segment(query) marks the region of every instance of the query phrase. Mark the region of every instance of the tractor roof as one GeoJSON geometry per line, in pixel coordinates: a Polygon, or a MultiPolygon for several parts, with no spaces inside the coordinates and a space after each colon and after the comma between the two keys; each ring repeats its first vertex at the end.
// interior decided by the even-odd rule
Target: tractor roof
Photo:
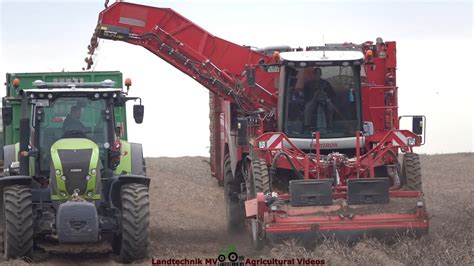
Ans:
{"type": "Polygon", "coordinates": [[[307,51],[285,52],[280,52],[280,58],[285,61],[303,62],[314,61],[330,62],[337,61],[358,61],[363,60],[364,54],[360,51],[349,50],[341,51],[336,51],[333,50],[329,51],[307,51]]]}

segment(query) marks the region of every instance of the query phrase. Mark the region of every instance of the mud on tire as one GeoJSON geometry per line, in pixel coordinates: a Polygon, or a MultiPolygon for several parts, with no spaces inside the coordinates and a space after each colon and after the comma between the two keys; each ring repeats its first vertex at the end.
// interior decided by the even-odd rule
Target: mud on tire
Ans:
{"type": "Polygon", "coordinates": [[[129,262],[146,258],[148,254],[148,239],[149,217],[149,194],[148,187],[144,185],[135,183],[122,185],[121,193],[122,209],[122,213],[121,234],[116,235],[114,241],[114,250],[119,256],[119,260],[123,262],[129,262]]]}
{"type": "Polygon", "coordinates": [[[407,153],[403,155],[402,178],[403,183],[406,187],[406,189],[413,191],[422,191],[422,183],[421,166],[420,162],[419,155],[415,153],[407,153]]]}
{"type": "Polygon", "coordinates": [[[0,242],[1,251],[6,259],[27,257],[31,258],[33,251],[33,226],[32,199],[30,187],[19,185],[12,185],[4,188],[1,212],[2,212],[0,242]]]}

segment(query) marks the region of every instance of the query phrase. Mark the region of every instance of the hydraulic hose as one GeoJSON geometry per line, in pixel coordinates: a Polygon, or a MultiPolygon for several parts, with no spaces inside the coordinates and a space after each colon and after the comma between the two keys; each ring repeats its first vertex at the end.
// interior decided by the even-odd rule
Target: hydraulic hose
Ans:
{"type": "Polygon", "coordinates": [[[287,159],[291,166],[293,171],[299,180],[300,179],[304,179],[300,172],[298,172],[294,164],[291,160],[288,154],[283,151],[281,151],[277,153],[273,159],[272,162],[270,169],[269,168],[270,183],[271,185],[275,174],[276,174],[276,161],[277,161],[279,157],[283,156],[287,159]]]}

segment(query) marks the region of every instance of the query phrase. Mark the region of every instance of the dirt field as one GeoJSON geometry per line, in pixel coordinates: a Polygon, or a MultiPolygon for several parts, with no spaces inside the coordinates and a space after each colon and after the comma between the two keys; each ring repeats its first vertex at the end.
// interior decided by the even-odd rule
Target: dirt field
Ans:
{"type": "MultiPolygon", "coordinates": [[[[474,202],[473,182],[474,164],[474,153],[422,156],[423,184],[428,209],[431,216],[431,225],[429,235],[420,239],[403,238],[387,243],[372,239],[365,239],[350,247],[340,243],[327,240],[312,250],[306,250],[298,243],[291,241],[274,244],[258,253],[252,250],[249,233],[236,237],[226,235],[224,215],[223,191],[210,176],[207,158],[200,157],[166,158],[147,158],[148,173],[153,179],[150,193],[151,197],[150,259],[138,263],[143,264],[151,264],[153,258],[215,258],[220,250],[231,244],[235,245],[238,253],[248,258],[274,258],[287,259],[297,257],[324,259],[327,264],[333,265],[356,264],[378,264],[391,265],[414,264],[449,264],[466,265],[474,263],[473,228],[474,202]]],[[[74,247],[58,250],[36,251],[34,261],[41,264],[73,264],[85,265],[101,263],[114,264],[115,259],[107,245],[92,247],[74,247]]],[[[18,264],[22,261],[2,262],[8,264],[18,264]]]]}

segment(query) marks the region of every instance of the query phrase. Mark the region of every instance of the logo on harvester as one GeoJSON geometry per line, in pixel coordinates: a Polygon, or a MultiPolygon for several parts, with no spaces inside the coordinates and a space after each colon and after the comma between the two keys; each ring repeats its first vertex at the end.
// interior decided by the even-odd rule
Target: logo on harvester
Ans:
{"type": "Polygon", "coordinates": [[[82,172],[82,169],[78,168],[79,169],[71,169],[70,172],[82,172]]]}
{"type": "Polygon", "coordinates": [[[219,266],[220,265],[225,265],[227,261],[228,262],[232,263],[232,265],[244,265],[244,261],[245,257],[243,256],[239,256],[237,253],[235,245],[229,245],[221,249],[217,258],[219,266]]]}

